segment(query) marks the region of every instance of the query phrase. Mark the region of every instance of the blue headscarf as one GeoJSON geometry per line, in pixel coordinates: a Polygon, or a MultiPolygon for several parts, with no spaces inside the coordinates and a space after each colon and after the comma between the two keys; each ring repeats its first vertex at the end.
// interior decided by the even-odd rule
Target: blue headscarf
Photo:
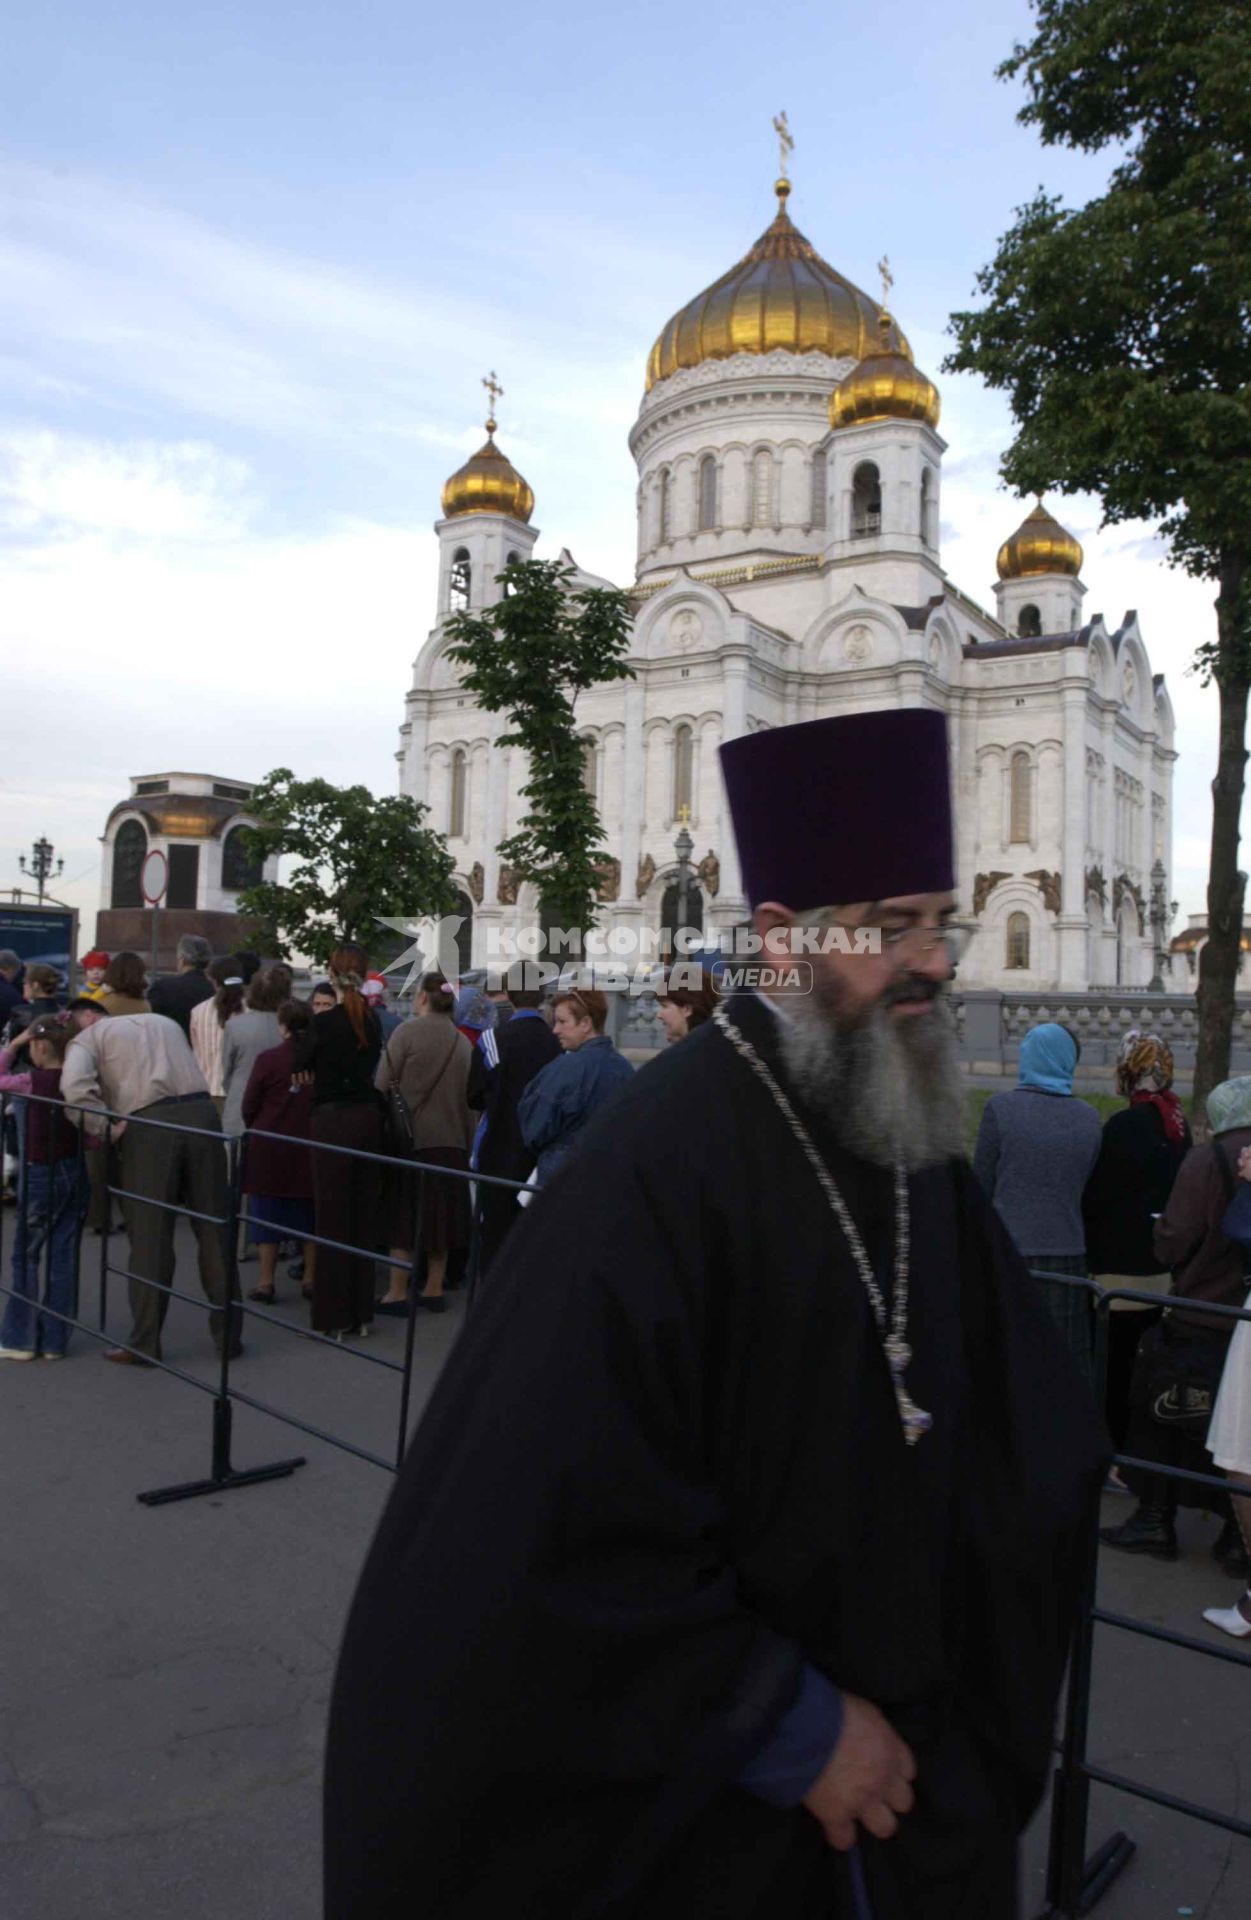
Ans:
{"type": "Polygon", "coordinates": [[[1062,1095],[1071,1095],[1073,1075],[1077,1060],[1077,1044],[1066,1028],[1056,1023],[1044,1023],[1031,1029],[1021,1042],[1019,1057],[1019,1086],[1062,1095]]]}

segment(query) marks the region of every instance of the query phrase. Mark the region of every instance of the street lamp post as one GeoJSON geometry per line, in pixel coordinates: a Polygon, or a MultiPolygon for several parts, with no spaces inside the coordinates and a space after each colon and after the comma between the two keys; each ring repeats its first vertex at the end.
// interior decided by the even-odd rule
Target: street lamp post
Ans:
{"type": "Polygon", "coordinates": [[[1157,858],[1151,870],[1151,887],[1149,907],[1149,919],[1153,936],[1153,974],[1147,991],[1164,992],[1163,969],[1167,961],[1166,941],[1169,928],[1177,911],[1177,902],[1166,902],[1165,895],[1166,874],[1162,860],[1157,858]]]}
{"type": "Polygon", "coordinates": [[[689,899],[692,874],[691,859],[694,848],[694,842],[684,821],[674,844],[677,861],[678,909],[677,913],[678,929],[685,929],[689,922],[689,899]]]}
{"type": "Polygon", "coordinates": [[[35,880],[37,891],[37,903],[43,905],[47,881],[51,877],[59,877],[63,870],[64,862],[63,858],[56,860],[54,868],[53,862],[55,849],[47,837],[42,837],[34,843],[29,867],[25,855],[19,856],[19,866],[22,873],[35,880]]]}

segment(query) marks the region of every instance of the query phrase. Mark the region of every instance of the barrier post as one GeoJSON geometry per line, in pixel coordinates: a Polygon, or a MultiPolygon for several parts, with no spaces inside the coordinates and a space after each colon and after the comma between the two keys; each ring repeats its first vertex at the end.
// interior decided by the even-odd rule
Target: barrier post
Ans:
{"type": "MultiPolygon", "coordinates": [[[[1087,1915],[1133,1855],[1136,1843],[1118,1831],[1088,1859],[1086,1855],[1091,1784],[1086,1768],[1090,1712],[1100,1536],[1101,1490],[1095,1491],[1086,1531],[1077,1627],[1070,1657],[1061,1758],[1054,1775],[1046,1894],[1054,1920],[1087,1915]]],[[[1094,1300],[1094,1374],[1097,1403],[1102,1406],[1106,1398],[1108,1322],[1101,1300],[1094,1300]]]]}
{"type": "Polygon", "coordinates": [[[411,1268],[408,1293],[408,1308],[405,1332],[405,1346],[400,1401],[395,1463],[397,1473],[402,1465],[406,1447],[414,1352],[418,1281],[424,1217],[426,1172],[421,1165],[414,1167],[415,1186],[414,1203],[414,1230],[411,1268]]]}
{"type": "Polygon", "coordinates": [[[240,1293],[237,1252],[241,1207],[242,1158],[240,1138],[232,1137],[224,1142],[228,1166],[226,1217],[216,1222],[216,1230],[221,1234],[226,1258],[226,1296],[222,1309],[218,1387],[213,1402],[211,1466],[209,1478],[144,1491],[136,1496],[142,1505],[153,1507],[287,1477],[306,1463],[303,1455],[248,1469],[234,1469],[231,1458],[233,1411],[230,1393],[230,1366],[235,1344],[242,1327],[245,1309],[235,1296],[240,1293]]]}

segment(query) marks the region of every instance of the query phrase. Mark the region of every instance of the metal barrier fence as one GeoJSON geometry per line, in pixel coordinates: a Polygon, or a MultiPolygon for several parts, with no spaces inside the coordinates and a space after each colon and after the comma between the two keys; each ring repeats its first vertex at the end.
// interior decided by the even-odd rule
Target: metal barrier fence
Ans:
{"type": "MultiPolygon", "coordinates": [[[[1251,1823],[1094,1764],[1088,1757],[1096,1628],[1103,1626],[1245,1669],[1251,1668],[1251,1655],[1103,1608],[1098,1601],[1101,1500],[1095,1496],[1085,1539],[1080,1604],[1068,1674],[1064,1720],[1052,1790],[1045,1920],[1076,1920],[1092,1911],[1133,1857],[1137,1844],[1122,1831],[1114,1832],[1091,1853],[1087,1853],[1091,1785],[1099,1784],[1243,1838],[1251,1838],[1251,1823]]],[[[1087,1291],[1092,1301],[1095,1386],[1102,1406],[1106,1397],[1109,1312],[1118,1301],[1156,1310],[1164,1303],[1161,1295],[1130,1289],[1100,1289],[1091,1281],[1038,1270],[1032,1277],[1046,1283],[1087,1291]]],[[[1221,1473],[1201,1473],[1131,1454],[1116,1454],[1116,1466],[1213,1489],[1235,1498],[1246,1498],[1251,1491],[1232,1484],[1221,1473]]],[[[1185,1299],[1185,1309],[1227,1323],[1251,1319],[1251,1311],[1185,1299]]]]}
{"type": "MultiPolygon", "coordinates": [[[[0,1209],[0,1299],[30,1301],[37,1314],[136,1356],[212,1398],[211,1466],[207,1478],[143,1491],[136,1498],[150,1507],[289,1476],[306,1462],[301,1455],[238,1470],[231,1459],[233,1406],[236,1402],[392,1473],[400,1470],[407,1440],[415,1347],[416,1283],[427,1184],[436,1178],[520,1191],[518,1183],[316,1141],[295,1144],[414,1177],[414,1251],[411,1258],[403,1360],[399,1361],[298,1325],[240,1297],[238,1257],[244,1147],[249,1136],[291,1146],[292,1137],[258,1132],[236,1136],[151,1118],[108,1114],[109,1119],[207,1141],[225,1163],[220,1214],[102,1183],[110,1210],[113,1198],[180,1217],[222,1235],[227,1285],[223,1299],[201,1298],[111,1263],[108,1232],[101,1233],[97,1325],[79,1315],[80,1261],[86,1194],[84,1129],[78,1128],[71,1176],[58,1184],[55,1151],[48,1166],[46,1227],[34,1255],[44,1261],[44,1285],[13,1287],[4,1278],[4,1222],[0,1209]],[[239,1389],[230,1376],[239,1331],[248,1317],[401,1377],[394,1452],[382,1454],[239,1389]],[[151,1288],[216,1317],[222,1338],[215,1383],[113,1339],[106,1331],[110,1277],[151,1288]],[[72,1312],[51,1305],[52,1296],[64,1297],[66,1274],[52,1271],[59,1251],[52,1204],[59,1184],[73,1213],[72,1312]]],[[[1136,1843],[1119,1831],[1087,1854],[1091,1786],[1096,1783],[1248,1839],[1251,1823],[1100,1767],[1088,1755],[1096,1627],[1115,1629],[1244,1669],[1251,1668],[1251,1655],[1103,1608],[1098,1603],[1100,1499],[1094,1498],[1086,1532],[1079,1610],[1068,1676],[1064,1722],[1053,1781],[1047,1879],[1047,1920],[1076,1920],[1090,1913],[1133,1856],[1136,1843]]],[[[1092,1299],[1095,1386],[1101,1402],[1106,1391],[1108,1313],[1117,1301],[1158,1309],[1161,1296],[1129,1289],[1101,1290],[1091,1281],[1039,1270],[1032,1277],[1049,1285],[1080,1289],[1092,1299]]],[[[1117,1454],[1116,1465],[1246,1498],[1251,1491],[1233,1485],[1219,1473],[1203,1474],[1129,1454],[1117,1454]]],[[[64,1112],[61,1102],[40,1096],[0,1094],[0,1127],[17,1106],[22,1195],[28,1194],[28,1106],[37,1104],[64,1112]]],[[[299,1237],[308,1243],[398,1269],[390,1250],[361,1249],[313,1232],[299,1237]]],[[[1251,1311],[1186,1300],[1186,1309],[1226,1323],[1251,1319],[1251,1311]]],[[[31,1210],[21,1201],[16,1232],[29,1253],[31,1210]]]]}
{"type": "MultiPolygon", "coordinates": [[[[108,1231],[100,1235],[98,1311],[94,1326],[80,1315],[82,1227],[88,1192],[86,1153],[110,1151],[107,1145],[89,1148],[84,1126],[77,1126],[71,1177],[58,1183],[57,1172],[69,1156],[55,1156],[56,1126],[49,1127],[48,1220],[35,1249],[35,1289],[14,1287],[5,1276],[4,1213],[0,1208],[0,1300],[28,1300],[35,1312],[178,1379],[212,1398],[211,1462],[208,1477],[139,1492],[142,1504],[155,1506],[289,1476],[306,1463],[303,1455],[240,1469],[232,1462],[233,1406],[238,1403],[392,1473],[400,1470],[407,1442],[412,1388],[422,1225],[429,1181],[448,1180],[476,1189],[494,1187],[520,1193],[520,1183],[363,1150],[255,1130],[228,1137],[221,1130],[85,1107],[95,1119],[177,1136],[180,1142],[202,1141],[219,1162],[221,1210],[211,1211],[113,1185],[106,1175],[99,1187],[110,1213],[114,1199],[192,1222],[196,1228],[218,1233],[226,1280],[222,1298],[201,1297],[111,1262],[108,1231]],[[390,1249],[362,1248],[313,1232],[294,1235],[306,1244],[409,1273],[403,1360],[398,1360],[293,1322],[242,1296],[238,1272],[239,1229],[247,1224],[242,1188],[245,1148],[249,1138],[375,1166],[393,1178],[413,1178],[414,1250],[408,1262],[396,1261],[390,1249]],[[239,1335],[248,1317],[400,1377],[395,1449],[387,1456],[242,1390],[232,1379],[231,1364],[239,1355],[239,1335]],[[120,1279],[207,1313],[219,1349],[216,1381],[211,1382],[107,1334],[109,1278],[120,1279]],[[65,1223],[73,1208],[72,1312],[51,1305],[53,1296],[64,1297],[66,1274],[53,1272],[59,1248],[54,1228],[65,1223]],[[58,1185],[68,1189],[55,1216],[51,1206],[58,1185]],[[38,1285],[37,1266],[44,1260],[43,1286],[38,1285]]],[[[0,1132],[13,1112],[19,1133],[19,1194],[30,1188],[28,1107],[41,1106],[66,1115],[64,1103],[46,1096],[0,1093],[0,1132]]],[[[473,1204],[468,1296],[471,1303],[477,1276],[477,1207],[473,1204]]],[[[36,1214],[19,1199],[15,1232],[25,1247],[36,1214]]]]}

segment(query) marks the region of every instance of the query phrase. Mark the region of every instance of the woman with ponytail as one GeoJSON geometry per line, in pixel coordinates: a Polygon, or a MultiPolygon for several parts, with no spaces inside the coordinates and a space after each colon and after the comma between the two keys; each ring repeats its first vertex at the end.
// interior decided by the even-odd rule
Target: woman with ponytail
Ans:
{"type": "Polygon", "coordinates": [[[349,1148],[372,1155],[384,1152],[383,1102],[374,1085],[381,1047],[381,1031],[362,993],[367,960],[357,947],[342,946],[331,957],[328,975],[337,1002],[331,1010],[316,1015],[295,1042],[294,1069],[312,1083],[312,1112],[309,1136],[312,1148],[315,1225],[317,1236],[361,1250],[355,1254],[324,1245],[317,1248],[313,1287],[312,1322],[314,1330],[342,1337],[363,1335],[374,1313],[375,1263],[373,1255],[383,1201],[382,1168],[378,1163],[319,1148],[349,1148]]]}

